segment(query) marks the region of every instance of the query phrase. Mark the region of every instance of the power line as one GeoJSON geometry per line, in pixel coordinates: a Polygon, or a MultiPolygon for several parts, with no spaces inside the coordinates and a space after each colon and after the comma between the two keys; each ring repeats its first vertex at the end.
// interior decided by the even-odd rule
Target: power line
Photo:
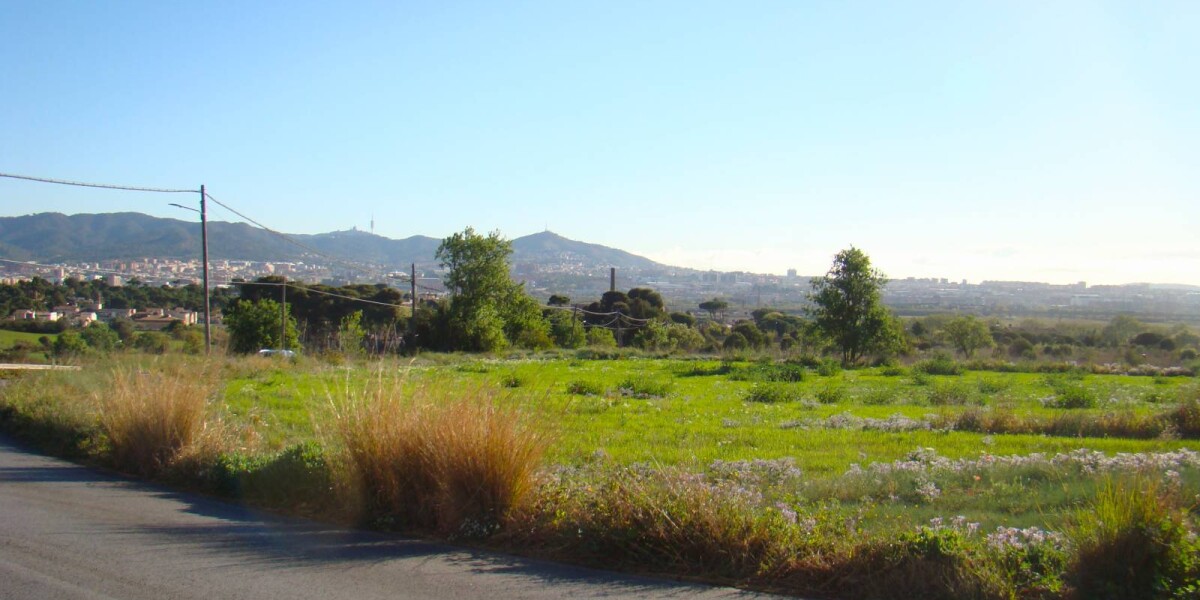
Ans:
{"type": "Polygon", "coordinates": [[[71,186],[95,188],[118,190],[160,193],[199,193],[198,189],[177,189],[144,187],[94,183],[81,182],[39,177],[4,173],[0,173],[0,177],[38,182],[71,186]]]}
{"type": "Polygon", "coordinates": [[[288,235],[275,230],[246,215],[206,193],[205,196],[214,203],[220,206],[271,234],[285,241],[303,249],[313,254],[354,269],[370,271],[377,270],[376,266],[350,261],[329,255],[297,240],[288,235]]]}

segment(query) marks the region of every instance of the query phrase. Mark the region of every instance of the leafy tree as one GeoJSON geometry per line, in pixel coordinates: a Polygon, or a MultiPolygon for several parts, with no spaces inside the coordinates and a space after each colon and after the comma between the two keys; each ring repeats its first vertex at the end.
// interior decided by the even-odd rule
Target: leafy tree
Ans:
{"type": "Polygon", "coordinates": [[[595,347],[616,347],[616,341],[612,331],[601,327],[593,327],[588,329],[587,334],[587,345],[595,347]]]}
{"type": "MultiPolygon", "coordinates": [[[[225,312],[225,325],[230,337],[230,350],[235,353],[252,353],[264,348],[283,348],[280,342],[281,324],[279,303],[269,299],[260,299],[255,301],[241,300],[232,304],[225,312]]],[[[287,348],[297,348],[296,319],[289,314],[286,318],[287,348]]]]}
{"type": "Polygon", "coordinates": [[[118,334],[104,323],[94,322],[82,330],[81,335],[89,347],[101,353],[107,353],[115,349],[120,342],[118,334]]]}
{"type": "Polygon", "coordinates": [[[362,311],[356,311],[342,318],[338,332],[338,339],[339,349],[342,353],[353,356],[360,356],[364,351],[364,342],[366,334],[361,324],[363,315],[362,311]]]}
{"type": "Polygon", "coordinates": [[[136,334],[136,330],[132,321],[126,318],[118,318],[111,323],[110,327],[115,331],[122,343],[130,344],[136,334]]]}
{"type": "Polygon", "coordinates": [[[578,322],[571,313],[563,310],[549,310],[546,317],[550,324],[550,334],[555,344],[563,348],[579,348],[587,342],[583,324],[578,322]]]}
{"type": "Polygon", "coordinates": [[[460,349],[484,351],[498,350],[520,340],[539,343],[548,338],[548,325],[542,317],[538,303],[524,291],[524,287],[510,280],[508,258],[512,252],[511,243],[495,232],[482,236],[469,227],[463,231],[444,239],[436,252],[436,257],[447,270],[445,281],[446,287],[453,292],[449,307],[449,322],[453,344],[460,349]]]}
{"type": "Polygon", "coordinates": [[[87,351],[87,343],[78,331],[74,329],[68,329],[60,333],[53,343],[52,350],[53,355],[57,357],[70,357],[84,355],[87,351]]]}
{"type": "Polygon", "coordinates": [[[761,348],[768,342],[767,338],[761,330],[757,327],[753,321],[747,321],[743,320],[736,323],[733,328],[733,334],[743,336],[750,348],[761,348]]]}
{"type": "Polygon", "coordinates": [[[565,306],[570,304],[570,299],[567,295],[553,294],[548,298],[548,305],[553,306],[565,306]]]}
{"type": "Polygon", "coordinates": [[[696,318],[689,314],[678,312],[672,312],[669,316],[670,320],[674,323],[688,327],[693,327],[696,323],[696,318]]]}
{"type": "Polygon", "coordinates": [[[134,347],[146,353],[153,354],[164,354],[168,350],[170,337],[164,333],[156,331],[147,331],[138,334],[134,339],[134,347]]]}
{"type": "Polygon", "coordinates": [[[995,344],[988,326],[984,321],[973,315],[962,315],[954,318],[947,322],[943,329],[953,346],[967,358],[972,358],[976,350],[984,348],[993,347],[995,344]]]}
{"type": "Polygon", "coordinates": [[[1118,346],[1126,344],[1130,338],[1143,330],[1144,325],[1135,318],[1129,315],[1118,315],[1110,320],[1101,333],[1102,340],[1109,346],[1118,346]]]}
{"type": "Polygon", "coordinates": [[[726,350],[734,351],[747,349],[750,343],[743,334],[738,332],[735,332],[726,337],[722,347],[726,350]]]}
{"type": "Polygon", "coordinates": [[[713,320],[717,320],[720,313],[726,310],[729,306],[728,302],[717,298],[706,301],[702,302],[697,306],[702,310],[707,311],[713,320]]]}
{"type": "Polygon", "coordinates": [[[811,280],[812,292],[807,296],[813,305],[806,310],[816,326],[840,351],[843,364],[848,366],[857,362],[867,353],[892,348],[899,344],[901,329],[892,315],[882,304],[881,291],[887,281],[883,273],[872,267],[868,256],[862,250],[852,247],[837,254],[827,275],[811,280]]]}

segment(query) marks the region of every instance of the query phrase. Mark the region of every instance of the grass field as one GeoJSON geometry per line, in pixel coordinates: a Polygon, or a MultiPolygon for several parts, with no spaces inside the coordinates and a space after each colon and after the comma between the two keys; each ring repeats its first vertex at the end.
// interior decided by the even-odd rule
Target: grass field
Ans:
{"type": "Polygon", "coordinates": [[[19,332],[2,329],[0,329],[0,349],[11,347],[16,341],[25,341],[32,344],[38,344],[39,337],[46,336],[53,340],[57,337],[57,334],[44,334],[19,332]]]}
{"type": "MultiPolygon", "coordinates": [[[[1059,597],[1060,590],[1085,588],[1073,569],[1095,568],[1099,558],[1072,558],[1080,547],[1107,548],[1103,531],[1160,531],[1169,537],[1141,544],[1172,565],[1162,581],[1174,582],[1200,575],[1200,548],[1190,541],[1200,487],[1200,383],[1190,377],[978,372],[932,376],[911,368],[809,369],[783,363],[641,358],[586,360],[559,355],[541,359],[505,360],[449,355],[369,363],[328,364],[307,357],[296,361],[248,357],[205,363],[196,357],[126,358],[114,381],[119,383],[138,373],[168,372],[173,385],[202,378],[214,391],[207,431],[225,430],[230,437],[207,459],[196,449],[134,470],[172,473],[171,461],[221,493],[238,493],[272,506],[329,506],[330,479],[347,425],[347,398],[412,397],[389,410],[418,409],[449,431],[471,419],[445,417],[495,402],[527,416],[550,439],[532,500],[504,504],[522,507],[505,530],[492,514],[480,522],[428,515],[411,517],[454,538],[468,530],[551,556],[770,585],[798,593],[821,593],[825,570],[841,572],[836,594],[872,597],[1059,597]],[[1113,488],[1156,500],[1150,505],[1125,505],[1113,488]],[[474,398],[477,406],[426,412],[458,398],[474,398]],[[879,569],[905,573],[893,591],[879,569]],[[970,583],[946,583],[944,569],[970,583]],[[911,587],[928,579],[941,581],[933,588],[911,587]]],[[[121,428],[118,422],[97,435],[95,398],[113,385],[99,366],[77,374],[30,375],[15,383],[1,405],[21,426],[61,437],[86,453],[105,452],[121,428]]],[[[447,456],[434,435],[410,456],[447,456]]],[[[366,461],[377,482],[396,477],[384,463],[366,461]]],[[[427,435],[416,416],[396,439],[427,435]]],[[[448,505],[439,495],[421,500],[433,508],[448,505]]]]}
{"type": "MultiPolygon", "coordinates": [[[[227,380],[224,399],[231,421],[254,427],[268,447],[278,449],[317,438],[334,390],[358,386],[381,373],[402,377],[410,384],[454,389],[499,388],[509,401],[534,409],[555,435],[548,460],[559,465],[585,465],[597,460],[626,465],[639,463],[704,471],[716,462],[791,459],[809,483],[809,500],[818,501],[836,485],[828,484],[857,465],[888,464],[928,450],[946,459],[976,459],[982,455],[1064,454],[1080,450],[1116,453],[1158,453],[1200,448],[1200,441],[1165,434],[1148,439],[1019,434],[988,434],[939,428],[936,423],[968,411],[993,410],[1033,420],[1067,416],[1099,419],[1115,414],[1149,417],[1200,391],[1194,379],[1095,375],[1055,375],[969,372],[956,376],[919,376],[911,372],[885,375],[883,369],[844,371],[825,377],[808,370],[799,382],[755,382],[757,364],[649,359],[590,361],[564,359],[515,361],[464,360],[447,364],[393,363],[372,366],[311,368],[287,363],[267,363],[227,380]],[[1062,390],[1088,389],[1095,399],[1094,408],[1051,408],[1062,390]],[[772,402],[751,401],[753,391],[765,386],[781,390],[784,400],[772,402]]],[[[937,503],[944,507],[904,507],[900,510],[923,518],[951,508],[988,525],[1044,526],[1088,494],[1061,491],[1064,481],[1046,481],[1043,492],[1021,491],[1020,475],[954,500],[948,495],[937,503]]]]}

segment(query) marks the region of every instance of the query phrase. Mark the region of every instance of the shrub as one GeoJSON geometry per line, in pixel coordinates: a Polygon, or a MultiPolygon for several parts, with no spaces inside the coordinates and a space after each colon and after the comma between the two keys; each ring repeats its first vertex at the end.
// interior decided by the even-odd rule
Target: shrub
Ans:
{"type": "Polygon", "coordinates": [[[1187,524],[1185,512],[1175,507],[1169,490],[1164,490],[1156,478],[1138,477],[1133,480],[1119,483],[1109,480],[1102,485],[1091,505],[1075,513],[1075,525],[1069,533],[1075,551],[1064,577],[1078,598],[1174,598],[1195,597],[1200,591],[1200,548],[1187,524]]]}
{"type": "Polygon", "coordinates": [[[1045,401],[1045,405],[1053,408],[1072,409],[1095,408],[1098,402],[1096,392],[1084,385],[1065,382],[1058,382],[1055,386],[1055,396],[1045,401]]]}
{"type": "Polygon", "coordinates": [[[524,512],[522,521],[513,529],[516,542],[525,547],[536,545],[574,554],[578,558],[611,567],[617,566],[714,578],[745,579],[771,572],[784,564],[796,539],[785,525],[786,517],[781,510],[766,510],[758,504],[758,497],[733,483],[705,481],[703,477],[673,469],[655,470],[635,466],[557,475],[543,486],[537,502],[524,512]]]}
{"type": "Polygon", "coordinates": [[[798,399],[798,393],[791,387],[783,384],[763,383],[756,383],[745,394],[744,399],[751,402],[770,403],[790,402],[798,399]]]}
{"type": "Polygon", "coordinates": [[[111,385],[98,394],[101,428],[111,447],[111,457],[116,467],[147,477],[158,475],[186,450],[199,442],[205,425],[206,402],[215,389],[214,379],[204,372],[198,377],[191,373],[118,369],[113,372],[111,385]]]}
{"type": "Polygon", "coordinates": [[[914,371],[930,375],[960,375],[962,372],[962,366],[947,355],[939,353],[932,358],[919,362],[912,367],[914,371]]]}
{"type": "Polygon", "coordinates": [[[344,392],[335,401],[334,428],[344,453],[343,459],[368,515],[380,523],[436,530],[453,536],[478,537],[493,534],[532,488],[534,475],[548,444],[548,438],[521,410],[501,402],[494,391],[484,388],[464,391],[456,388],[420,387],[406,393],[398,382],[381,379],[361,393],[344,392]]]}
{"type": "Polygon", "coordinates": [[[500,383],[503,387],[510,388],[518,388],[524,386],[527,382],[525,377],[516,373],[507,373],[501,377],[500,383]]]}
{"type": "Polygon", "coordinates": [[[842,386],[834,385],[828,385],[816,391],[816,399],[823,404],[835,404],[844,400],[846,396],[845,390],[842,386]]]}
{"type": "Polygon", "coordinates": [[[644,376],[633,376],[626,379],[619,384],[618,388],[622,394],[632,396],[644,398],[659,397],[664,397],[669,394],[673,384],[669,381],[659,380],[644,376]]]}
{"type": "Polygon", "coordinates": [[[889,377],[896,377],[906,375],[907,371],[904,367],[897,365],[890,365],[881,368],[880,373],[881,375],[889,377]]]}
{"type": "Polygon", "coordinates": [[[566,388],[567,393],[578,395],[602,395],[606,392],[603,385],[596,382],[584,380],[576,380],[567,383],[566,388]]]}
{"type": "Polygon", "coordinates": [[[964,405],[970,403],[973,398],[973,391],[971,387],[963,383],[955,382],[957,383],[936,384],[932,385],[928,390],[926,398],[931,405],[939,406],[946,405],[964,405]]]}
{"type": "Polygon", "coordinates": [[[842,366],[840,362],[834,359],[826,359],[817,366],[817,371],[820,376],[829,377],[838,375],[842,370],[842,366]]]}

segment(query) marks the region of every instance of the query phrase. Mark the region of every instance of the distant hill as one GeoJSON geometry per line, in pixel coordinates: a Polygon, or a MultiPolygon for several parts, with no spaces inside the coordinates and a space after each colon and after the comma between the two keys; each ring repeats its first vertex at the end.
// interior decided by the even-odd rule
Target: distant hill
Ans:
{"type": "Polygon", "coordinates": [[[649,259],[620,250],[600,245],[571,240],[548,231],[513,239],[513,263],[528,262],[536,263],[549,262],[575,262],[588,267],[616,267],[624,269],[656,269],[664,266],[649,259]]]}
{"type": "MultiPolygon", "coordinates": [[[[149,257],[176,258],[195,258],[201,245],[198,223],[131,213],[81,214],[40,213],[18,217],[0,217],[0,258],[43,262],[92,261],[149,257]]],[[[287,237],[322,254],[356,263],[370,263],[401,270],[411,263],[430,264],[441,239],[418,235],[398,240],[355,230],[310,235],[289,233],[287,237]]],[[[607,267],[646,269],[663,267],[649,259],[613,248],[571,240],[549,231],[513,239],[514,263],[556,264],[575,262],[586,268],[607,267]]],[[[208,229],[210,258],[217,259],[271,261],[328,261],[303,248],[267,231],[242,223],[210,221],[208,229]]]]}

